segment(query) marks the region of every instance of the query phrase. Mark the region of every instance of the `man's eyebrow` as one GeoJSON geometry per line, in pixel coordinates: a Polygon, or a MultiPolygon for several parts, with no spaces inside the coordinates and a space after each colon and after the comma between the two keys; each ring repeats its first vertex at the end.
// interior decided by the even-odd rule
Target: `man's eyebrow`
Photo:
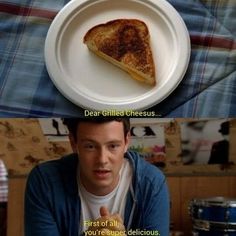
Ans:
{"type": "Polygon", "coordinates": [[[79,141],[83,142],[97,142],[95,140],[88,138],[84,138],[79,141]]]}
{"type": "Polygon", "coordinates": [[[122,143],[122,140],[116,139],[112,140],[107,142],[108,143],[122,143]]]}
{"type": "MultiPolygon", "coordinates": [[[[89,138],[84,138],[79,141],[81,142],[88,142],[99,143],[97,141],[89,138]]],[[[118,139],[114,139],[112,140],[108,140],[110,141],[106,142],[106,144],[115,143],[122,143],[122,140],[118,139]]]]}

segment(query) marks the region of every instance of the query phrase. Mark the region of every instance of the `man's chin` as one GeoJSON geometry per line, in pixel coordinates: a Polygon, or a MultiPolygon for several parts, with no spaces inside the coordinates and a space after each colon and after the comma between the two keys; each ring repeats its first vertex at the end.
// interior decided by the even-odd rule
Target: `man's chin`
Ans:
{"type": "Polygon", "coordinates": [[[107,188],[111,187],[112,184],[111,181],[107,180],[99,180],[101,181],[96,181],[96,184],[97,188],[107,188]]]}

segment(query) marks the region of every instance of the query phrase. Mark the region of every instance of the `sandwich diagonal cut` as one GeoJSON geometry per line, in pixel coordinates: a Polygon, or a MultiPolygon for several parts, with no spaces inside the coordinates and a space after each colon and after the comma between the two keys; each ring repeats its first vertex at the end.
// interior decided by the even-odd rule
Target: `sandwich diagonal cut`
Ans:
{"type": "Polygon", "coordinates": [[[150,44],[150,36],[148,28],[144,22],[137,19],[116,19],[103,24],[100,24],[93,27],[85,34],[84,38],[84,42],[90,50],[99,56],[124,70],[129,73],[132,78],[139,81],[153,86],[156,84],[155,73],[155,67],[150,44]]]}

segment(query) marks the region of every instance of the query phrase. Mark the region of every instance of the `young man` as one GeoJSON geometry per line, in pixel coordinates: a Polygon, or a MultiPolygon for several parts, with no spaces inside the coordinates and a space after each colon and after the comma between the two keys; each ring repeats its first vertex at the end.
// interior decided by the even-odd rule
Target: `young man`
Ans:
{"type": "Polygon", "coordinates": [[[130,137],[129,129],[130,127],[129,120],[125,118],[99,118],[79,119],[64,119],[69,131],[69,136],[74,154],[55,160],[44,163],[33,169],[28,178],[25,196],[25,236],[65,236],[92,235],[122,235],[154,235],[169,236],[169,197],[165,177],[158,169],[145,161],[136,153],[127,151],[130,137]]]}

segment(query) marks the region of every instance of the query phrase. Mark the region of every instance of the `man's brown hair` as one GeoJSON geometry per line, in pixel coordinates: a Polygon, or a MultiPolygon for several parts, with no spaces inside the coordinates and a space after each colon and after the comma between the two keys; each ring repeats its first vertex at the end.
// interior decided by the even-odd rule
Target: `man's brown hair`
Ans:
{"type": "Polygon", "coordinates": [[[79,124],[80,123],[84,122],[95,123],[99,124],[113,121],[122,122],[123,124],[124,136],[125,138],[130,130],[130,122],[129,118],[113,117],[90,117],[88,118],[64,118],[63,120],[63,124],[66,125],[69,131],[73,136],[76,141],[77,137],[77,128],[79,124]]]}

